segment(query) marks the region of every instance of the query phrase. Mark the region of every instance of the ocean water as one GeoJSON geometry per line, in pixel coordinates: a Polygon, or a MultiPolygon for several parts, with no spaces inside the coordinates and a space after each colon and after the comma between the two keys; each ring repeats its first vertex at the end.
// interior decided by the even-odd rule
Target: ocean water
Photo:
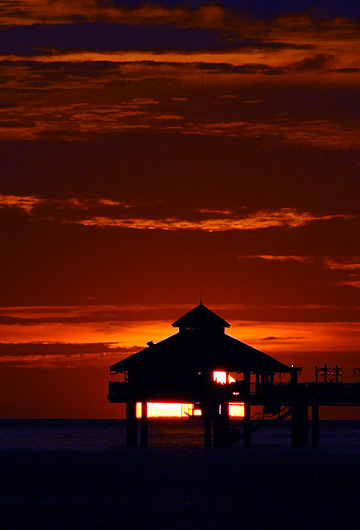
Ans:
{"type": "Polygon", "coordinates": [[[222,530],[229,528],[245,528],[249,530],[360,530],[360,421],[322,421],[320,426],[321,448],[294,449],[290,447],[290,421],[270,426],[253,434],[253,447],[245,450],[240,442],[223,450],[202,450],[202,422],[197,420],[150,420],[150,449],[125,449],[125,420],[1,420],[0,425],[0,528],[18,530],[185,530],[191,528],[222,530]]]}
{"type": "MultiPolygon", "coordinates": [[[[66,420],[42,419],[30,420],[0,420],[0,449],[24,450],[28,449],[43,450],[90,450],[109,451],[125,446],[125,420],[66,420]]],[[[149,446],[156,448],[184,448],[201,449],[203,442],[203,425],[201,419],[183,420],[154,419],[149,421],[149,446]]],[[[360,449],[360,421],[350,420],[322,420],[320,424],[320,446],[324,448],[355,449],[360,449]]],[[[252,446],[262,448],[281,448],[290,446],[290,421],[285,421],[279,424],[265,426],[252,434],[252,446]]],[[[311,445],[311,421],[309,421],[309,445],[311,445]]],[[[234,427],[241,427],[240,421],[232,423],[234,427]]],[[[232,447],[241,447],[241,442],[236,442],[232,447]]]]}

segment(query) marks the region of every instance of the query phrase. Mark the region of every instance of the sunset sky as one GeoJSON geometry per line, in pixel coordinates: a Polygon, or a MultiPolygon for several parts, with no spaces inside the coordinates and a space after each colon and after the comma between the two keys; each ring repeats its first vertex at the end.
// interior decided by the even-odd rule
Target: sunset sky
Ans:
{"type": "Polygon", "coordinates": [[[2,248],[0,258],[0,417],[118,417],[122,407],[106,403],[108,366],[146,345],[174,333],[170,323],[199,303],[201,292],[204,304],[232,324],[227,333],[281,360],[303,367],[302,381],[314,379],[314,364],[341,365],[344,381],[354,381],[353,368],[360,365],[360,119],[360,8],[357,1],[321,0],[158,1],[152,2],[105,0],[0,0],[0,224],[2,248]]]}

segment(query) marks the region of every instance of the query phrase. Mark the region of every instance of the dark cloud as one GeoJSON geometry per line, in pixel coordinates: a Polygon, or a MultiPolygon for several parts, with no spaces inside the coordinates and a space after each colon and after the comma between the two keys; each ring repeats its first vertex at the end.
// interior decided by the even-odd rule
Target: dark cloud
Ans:
{"type": "MultiPolygon", "coordinates": [[[[278,75],[288,73],[294,70],[305,71],[330,69],[328,67],[336,61],[336,56],[329,54],[318,54],[308,57],[294,63],[280,67],[274,67],[266,64],[258,63],[248,63],[237,66],[227,63],[193,63],[200,70],[212,71],[217,73],[236,74],[255,74],[278,75]]],[[[332,71],[343,71],[346,73],[353,73],[357,72],[357,69],[351,68],[349,69],[345,69],[329,70],[332,71]]]]}
{"type": "Polygon", "coordinates": [[[271,336],[266,336],[268,337],[263,337],[256,340],[265,341],[296,341],[306,339],[306,337],[302,336],[287,336],[283,337],[271,336]]]}
{"type": "Polygon", "coordinates": [[[83,61],[78,63],[62,61],[56,62],[46,63],[35,61],[22,61],[20,60],[15,62],[5,60],[0,63],[3,68],[10,67],[20,68],[25,68],[33,72],[43,73],[47,76],[56,75],[56,80],[64,80],[64,76],[68,75],[83,76],[91,75],[92,76],[101,75],[105,72],[116,70],[118,67],[116,63],[108,61],[83,61]]]}
{"type": "MultiPolygon", "coordinates": [[[[117,309],[109,310],[105,309],[97,310],[86,309],[86,307],[81,309],[72,311],[71,308],[64,312],[58,311],[57,316],[51,316],[47,310],[38,310],[41,314],[40,316],[32,317],[26,314],[26,316],[18,315],[14,315],[10,307],[9,310],[3,309],[0,312],[0,325],[11,326],[36,326],[44,324],[82,324],[86,323],[93,324],[111,323],[112,326],[136,320],[139,321],[158,319],[162,315],[166,314],[166,310],[151,308],[134,310],[130,308],[117,309]]],[[[26,307],[23,307],[24,313],[28,313],[26,307]]]]}
{"type": "Polygon", "coordinates": [[[272,67],[268,65],[264,64],[254,63],[249,63],[238,66],[235,66],[228,63],[194,63],[196,67],[200,70],[204,70],[218,73],[235,74],[256,74],[277,75],[285,73],[286,69],[279,67],[272,67]]]}
{"type": "Polygon", "coordinates": [[[313,56],[305,58],[292,64],[291,67],[296,70],[315,70],[327,68],[330,65],[336,60],[336,56],[329,54],[317,54],[313,56]]]}
{"type": "MultiPolygon", "coordinates": [[[[319,16],[343,16],[360,17],[360,8],[357,0],[328,0],[324,2],[321,0],[293,0],[290,2],[287,0],[273,0],[270,2],[267,0],[235,0],[221,0],[221,2],[209,2],[209,0],[158,0],[151,5],[163,6],[173,8],[178,7],[197,8],[215,4],[232,10],[239,13],[245,12],[259,18],[272,18],[282,14],[291,14],[302,13],[306,11],[312,11],[319,16]]],[[[143,0],[113,0],[104,2],[100,0],[99,5],[112,5],[122,7],[134,8],[143,5],[143,0]]]]}
{"type": "Polygon", "coordinates": [[[203,28],[181,28],[164,26],[130,25],[96,22],[92,23],[66,24],[56,24],[48,25],[36,24],[29,26],[5,28],[0,28],[0,54],[14,54],[22,56],[43,55],[51,55],[56,50],[63,53],[80,50],[95,51],[129,51],[133,50],[144,51],[167,51],[180,50],[184,52],[190,52],[245,49],[266,49],[270,50],[291,49],[312,49],[308,44],[300,45],[289,43],[268,41],[254,38],[244,38],[236,32],[226,32],[222,30],[203,28]]]}
{"type": "Polygon", "coordinates": [[[114,353],[128,355],[142,348],[138,346],[128,347],[122,347],[110,342],[88,343],[78,344],[80,343],[63,343],[57,342],[53,343],[31,342],[29,343],[0,343],[0,362],[2,357],[6,356],[15,357],[38,356],[60,356],[69,357],[73,355],[91,354],[96,355],[107,353],[110,354],[114,353]]]}
{"type": "Polygon", "coordinates": [[[336,72],[348,74],[356,73],[360,72],[360,68],[354,68],[348,67],[350,68],[341,68],[329,70],[332,72],[336,72]]]}

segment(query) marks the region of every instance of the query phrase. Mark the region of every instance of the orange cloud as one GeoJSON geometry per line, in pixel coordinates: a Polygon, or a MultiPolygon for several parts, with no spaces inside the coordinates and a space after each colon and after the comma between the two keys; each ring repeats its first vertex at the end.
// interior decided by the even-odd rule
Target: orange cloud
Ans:
{"type": "MultiPolygon", "coordinates": [[[[98,323],[76,324],[45,324],[28,327],[19,325],[11,326],[0,325],[0,330],[5,341],[0,344],[0,363],[4,365],[20,363],[40,367],[55,367],[70,363],[84,366],[101,361],[109,365],[120,358],[128,355],[144,347],[149,340],[157,342],[177,332],[170,324],[168,320],[122,321],[115,325],[103,322],[100,330],[98,323]],[[65,336],[69,342],[64,342],[65,336]]],[[[279,359],[285,354],[306,364],[315,364],[314,353],[333,352],[335,349],[340,361],[343,354],[357,354],[360,335],[360,326],[358,322],[269,322],[231,320],[231,327],[228,334],[269,354],[276,355],[279,359]]]]}
{"type": "MultiPolygon", "coordinates": [[[[105,62],[117,64],[132,70],[139,62],[144,75],[146,71],[146,63],[159,71],[167,65],[172,65],[178,68],[182,65],[190,67],[199,65],[205,71],[208,64],[209,71],[213,65],[238,67],[238,70],[229,71],[207,72],[206,76],[219,74],[223,77],[227,74],[266,74],[270,73],[287,74],[293,76],[303,76],[308,71],[313,79],[314,71],[330,74],[349,71],[358,72],[358,57],[348,49],[343,49],[345,45],[339,45],[339,50],[335,48],[332,54],[326,53],[326,47],[309,55],[309,50],[281,48],[275,51],[271,47],[264,49],[260,46],[244,46],[235,51],[229,50],[202,51],[176,50],[165,50],[160,52],[156,50],[142,50],[124,51],[119,47],[119,51],[96,50],[58,51],[54,49],[51,54],[34,54],[29,57],[23,54],[14,54],[0,55],[0,61],[19,62],[25,63],[33,60],[44,64],[59,63],[66,63],[105,62]]],[[[197,68],[197,75],[203,77],[206,75],[197,68]]],[[[348,48],[358,45],[359,41],[351,43],[348,48]]],[[[182,71],[182,78],[186,81],[186,72],[182,71]]],[[[321,82],[322,77],[318,76],[316,81],[321,82]]],[[[191,69],[187,74],[190,82],[191,69]]],[[[340,75],[332,76],[337,79],[340,75]]]]}
{"type": "Polygon", "coordinates": [[[350,280],[346,281],[341,282],[343,283],[341,284],[346,285],[353,287],[360,288],[360,280],[350,280]]]}
{"type": "Polygon", "coordinates": [[[290,351],[302,353],[305,361],[306,357],[306,352],[325,351],[329,350],[330,343],[336,351],[341,352],[358,351],[358,347],[360,336],[360,324],[356,322],[253,322],[233,321],[230,329],[229,334],[239,338],[243,341],[268,352],[277,352],[290,351]],[[274,340],[269,340],[270,336],[274,340]]]}
{"type": "Polygon", "coordinates": [[[94,208],[103,207],[114,207],[129,208],[130,204],[124,202],[105,199],[81,199],[74,197],[67,199],[46,199],[33,196],[4,195],[0,194],[0,208],[17,208],[23,210],[29,215],[33,213],[33,210],[40,206],[49,206],[57,210],[70,210],[87,211],[94,208]]]}
{"type": "Polygon", "coordinates": [[[213,218],[202,220],[189,220],[176,218],[156,219],[134,218],[114,218],[97,216],[92,218],[82,220],[77,223],[87,226],[96,226],[101,228],[110,227],[127,228],[145,230],[153,230],[153,229],[170,231],[181,230],[197,230],[209,232],[220,232],[232,230],[254,230],[275,227],[281,227],[285,226],[293,228],[305,225],[314,221],[325,221],[335,219],[353,219],[352,215],[337,214],[327,215],[315,215],[308,212],[303,212],[289,208],[283,208],[276,211],[261,211],[255,212],[241,218],[213,218]]]}
{"type": "MultiPolygon", "coordinates": [[[[282,208],[278,210],[259,210],[240,217],[235,216],[231,210],[211,209],[205,208],[194,210],[199,213],[213,215],[204,219],[190,219],[175,217],[159,218],[133,217],[129,216],[116,217],[116,213],[119,208],[122,212],[134,206],[126,202],[104,199],[81,199],[74,197],[67,199],[48,199],[31,196],[0,195],[0,208],[10,207],[24,210],[29,216],[36,213],[37,217],[53,220],[57,220],[64,223],[75,223],[85,226],[128,228],[140,230],[163,230],[167,231],[194,230],[209,232],[221,232],[233,230],[254,230],[278,227],[285,227],[294,228],[306,225],[315,221],[327,221],[335,219],[349,220],[355,217],[349,214],[338,214],[318,215],[291,208],[282,208]],[[69,216],[66,212],[89,212],[101,208],[112,213],[108,216],[94,214],[85,218],[69,216]],[[51,219],[41,210],[35,210],[41,206],[52,212],[51,219]]],[[[253,257],[270,260],[289,260],[304,261],[308,258],[297,256],[285,256],[258,255],[249,257],[253,257]]]]}
{"type": "Polygon", "coordinates": [[[24,211],[29,215],[33,209],[37,206],[41,204],[42,200],[34,196],[26,196],[4,195],[0,195],[0,208],[4,208],[8,207],[13,208],[18,208],[24,211]]]}
{"type": "Polygon", "coordinates": [[[334,259],[326,256],[323,260],[323,263],[325,267],[333,271],[343,271],[347,274],[347,278],[342,280],[338,281],[338,284],[357,288],[360,288],[360,260],[359,256],[355,256],[351,257],[345,257],[340,259],[338,258],[334,259]]]}
{"type": "MultiPolygon", "coordinates": [[[[157,342],[177,332],[171,325],[171,321],[190,308],[186,305],[180,304],[151,305],[136,304],[120,306],[109,305],[0,307],[0,331],[2,339],[0,346],[0,363],[4,366],[20,366],[45,368],[102,366],[102,370],[119,359],[143,348],[149,340],[157,342]],[[14,322],[6,324],[3,317],[14,317],[14,322]],[[168,315],[164,319],[164,312],[168,315]]],[[[228,334],[265,352],[273,355],[287,363],[293,362],[313,368],[320,356],[332,355],[335,350],[338,362],[351,364],[358,350],[360,335],[360,322],[321,322],[240,320],[235,316],[248,307],[241,304],[216,304],[210,307],[217,312],[222,313],[231,324],[228,334]]],[[[319,307],[307,306],[311,309],[319,307]]]]}
{"type": "Polygon", "coordinates": [[[337,149],[355,149],[360,147],[360,129],[352,128],[347,129],[338,124],[323,119],[321,120],[316,120],[300,122],[295,124],[284,123],[254,123],[243,121],[200,124],[194,125],[192,129],[189,126],[188,133],[197,134],[203,134],[224,135],[232,137],[257,137],[261,136],[266,137],[272,137],[280,139],[287,143],[303,145],[310,145],[316,147],[327,147],[337,149]]]}
{"type": "Polygon", "coordinates": [[[150,99],[130,98],[119,104],[97,104],[81,103],[65,105],[47,105],[43,103],[33,103],[30,108],[28,104],[24,103],[17,106],[0,109],[0,119],[9,125],[0,127],[0,137],[14,139],[32,139],[42,137],[57,137],[75,138],[120,132],[130,130],[149,130],[170,131],[175,129],[180,134],[193,134],[205,136],[224,136],[236,138],[270,138],[282,143],[340,150],[360,148],[360,128],[356,125],[342,124],[326,119],[308,120],[293,122],[289,118],[274,122],[238,121],[206,122],[206,115],[202,116],[204,121],[192,122],[186,114],[187,108],[182,109],[185,115],[179,113],[180,109],[175,113],[168,107],[159,107],[159,101],[150,99]]]}
{"type": "Polygon", "coordinates": [[[42,103],[33,102],[30,108],[28,103],[24,103],[17,106],[0,109],[0,119],[5,123],[9,123],[8,127],[0,127],[0,138],[18,138],[31,139],[45,135],[52,137],[62,133],[68,138],[73,138],[79,135],[90,135],[117,132],[132,129],[148,129],[155,120],[160,128],[166,128],[168,122],[177,121],[183,117],[164,112],[158,112],[153,108],[158,104],[157,100],[138,98],[129,98],[126,102],[119,104],[102,104],[94,105],[86,103],[78,103],[66,105],[46,105],[42,103]],[[26,123],[26,127],[22,126],[21,119],[26,123]]]}
{"type": "MultiPolygon", "coordinates": [[[[5,317],[12,320],[8,320],[8,325],[19,324],[27,326],[52,322],[62,323],[77,322],[95,322],[128,320],[130,314],[132,319],[144,320],[144,317],[139,315],[147,314],[146,320],[151,320],[148,314],[157,311],[163,311],[180,313],[189,308],[184,304],[153,304],[149,305],[141,304],[114,305],[96,304],[92,303],[87,305],[43,306],[6,306],[0,307],[0,318],[5,317]],[[137,317],[132,316],[136,313],[137,317]]],[[[237,309],[242,306],[238,304],[228,304],[224,305],[217,305],[216,309],[237,309]]]]}
{"type": "Polygon", "coordinates": [[[270,261],[287,261],[306,262],[312,259],[312,258],[306,256],[290,255],[239,255],[238,257],[241,259],[260,259],[270,261]]]}
{"type": "MultiPolygon", "coordinates": [[[[326,80],[353,82],[359,77],[359,58],[360,30],[358,22],[342,17],[312,16],[306,13],[263,19],[252,17],[240,8],[234,9],[213,5],[190,8],[186,7],[169,7],[148,4],[138,7],[128,8],[97,0],[78,0],[70,3],[65,0],[14,0],[0,2],[2,13],[0,25],[8,26],[56,25],[60,29],[66,24],[74,26],[79,22],[117,24],[130,27],[137,25],[148,30],[150,26],[165,28],[175,28],[183,33],[183,38],[171,44],[167,41],[158,48],[154,36],[142,47],[136,38],[128,49],[122,49],[122,40],[103,49],[100,41],[98,48],[84,44],[83,48],[57,45],[39,46],[34,48],[31,43],[28,50],[19,53],[16,48],[5,48],[0,60],[5,61],[48,63],[61,63],[107,62],[114,64],[127,63],[129,81],[132,82],[129,63],[142,62],[137,75],[143,78],[148,74],[144,62],[151,62],[158,70],[158,76],[165,75],[163,63],[173,64],[173,76],[192,83],[207,80],[219,81],[218,77],[227,77],[229,81],[239,82],[239,74],[254,76],[285,74],[290,77],[302,80],[306,78],[320,82],[326,80]],[[209,65],[218,63],[239,67],[236,75],[228,71],[219,72],[202,71],[191,64],[209,65]],[[187,37],[198,30],[199,38],[187,37]],[[187,66],[186,72],[178,67],[181,63],[187,66]],[[215,40],[209,45],[210,31],[215,40]],[[188,43],[196,40],[196,45],[193,49],[188,43]]],[[[21,75],[20,69],[25,67],[17,64],[18,80],[11,75],[5,82],[10,86],[25,80],[25,72],[21,75]]],[[[36,84],[36,89],[41,90],[57,83],[63,85],[56,77],[47,76],[47,81],[36,84]]],[[[67,87],[81,88],[81,80],[73,76],[67,80],[67,87]]],[[[103,79],[94,75],[91,82],[94,87],[102,87],[103,79]]],[[[16,139],[19,131],[9,132],[16,139]]]]}
{"type": "Polygon", "coordinates": [[[285,15],[278,16],[272,19],[262,20],[257,17],[249,17],[244,10],[237,10],[210,3],[199,7],[168,7],[149,3],[131,8],[97,0],[80,0],[70,3],[66,0],[12,0],[1,2],[2,14],[1,24],[5,25],[72,22],[79,16],[82,20],[91,21],[99,20],[130,24],[168,24],[183,27],[192,27],[215,28],[236,30],[248,37],[263,35],[273,35],[280,39],[283,34],[291,33],[299,37],[314,33],[333,33],[344,39],[350,35],[356,34],[357,26],[355,22],[348,18],[338,16],[331,18],[324,16],[315,18],[306,13],[285,15]]]}
{"type": "Polygon", "coordinates": [[[232,211],[228,209],[224,209],[208,208],[200,208],[196,210],[196,211],[200,213],[204,213],[226,215],[231,215],[232,213],[232,211]]]}
{"type": "Polygon", "coordinates": [[[360,257],[356,256],[352,256],[354,257],[340,259],[340,261],[335,259],[329,258],[324,258],[323,262],[326,267],[333,270],[346,270],[353,271],[360,270],[360,257]]]}
{"type": "Polygon", "coordinates": [[[13,0],[9,2],[1,2],[3,12],[1,20],[1,25],[30,25],[38,23],[58,23],[73,22],[75,17],[80,17],[84,20],[89,21],[99,20],[130,24],[176,24],[182,26],[209,27],[217,27],[221,26],[226,13],[226,9],[213,5],[193,9],[179,8],[169,8],[150,4],[132,8],[125,8],[96,0],[80,0],[70,3],[66,0],[13,0]]]}

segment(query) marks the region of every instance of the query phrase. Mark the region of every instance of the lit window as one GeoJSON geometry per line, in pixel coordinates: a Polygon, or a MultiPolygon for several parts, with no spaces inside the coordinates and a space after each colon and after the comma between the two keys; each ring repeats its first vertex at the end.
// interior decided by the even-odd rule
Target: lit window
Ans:
{"type": "Polygon", "coordinates": [[[229,403],[229,416],[234,417],[244,417],[244,403],[229,403]]]}
{"type": "MultiPolygon", "coordinates": [[[[150,418],[162,418],[170,417],[185,418],[194,415],[201,415],[201,409],[194,409],[194,404],[170,403],[153,403],[147,402],[147,416],[150,418]]],[[[141,402],[136,403],[136,417],[141,419],[141,410],[142,412],[141,402]]]]}
{"type": "Polygon", "coordinates": [[[214,371],[213,374],[213,380],[221,384],[231,383],[236,381],[233,377],[226,372],[224,371],[214,371]]]}

